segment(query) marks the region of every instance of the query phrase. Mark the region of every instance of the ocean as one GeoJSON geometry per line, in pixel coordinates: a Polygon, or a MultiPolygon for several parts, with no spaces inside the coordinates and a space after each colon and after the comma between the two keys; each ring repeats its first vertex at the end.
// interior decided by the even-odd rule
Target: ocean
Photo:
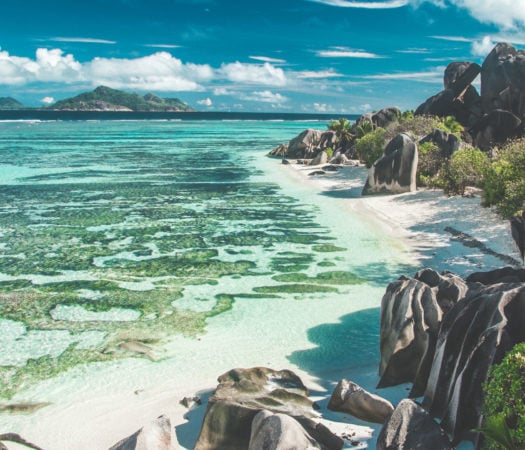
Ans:
{"type": "MultiPolygon", "coordinates": [[[[309,127],[325,129],[329,119],[284,116],[276,119],[236,116],[232,119],[41,121],[0,121],[0,430],[20,433],[45,448],[105,448],[90,444],[95,427],[100,435],[115,429],[120,412],[134,409],[139,417],[164,413],[157,409],[167,398],[175,409],[181,394],[190,396],[215,384],[218,375],[234,367],[264,366],[296,370],[316,381],[327,392],[343,375],[373,389],[378,365],[379,305],[387,283],[404,273],[413,273],[404,244],[386,237],[376,222],[342,206],[345,200],[327,195],[294,178],[280,161],[266,157],[267,152],[309,127]],[[35,412],[22,414],[5,405],[35,405],[35,412]]],[[[196,432],[177,428],[180,444],[190,449],[196,432]]]]}

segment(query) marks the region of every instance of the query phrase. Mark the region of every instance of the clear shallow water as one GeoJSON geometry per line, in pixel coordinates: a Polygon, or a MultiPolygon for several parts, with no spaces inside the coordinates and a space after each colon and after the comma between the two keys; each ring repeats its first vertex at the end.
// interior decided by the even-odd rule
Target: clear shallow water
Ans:
{"type": "MultiPolygon", "coordinates": [[[[31,422],[45,428],[53,448],[59,448],[45,417],[58,417],[67,422],[71,408],[88,418],[91,410],[83,410],[85,403],[121,392],[123,401],[130,392],[180,391],[182,385],[190,391],[212,384],[219,374],[235,366],[265,365],[296,368],[332,383],[329,374],[340,371],[357,373],[377,363],[379,303],[386,284],[407,270],[403,248],[396,242],[386,240],[374,225],[340,207],[343,200],[324,197],[288,177],[285,167],[263,155],[309,126],[324,128],[325,124],[293,122],[98,122],[0,123],[0,398],[14,402],[49,402],[54,405],[33,414],[31,422]],[[60,416],[67,406],[68,417],[60,416]]],[[[11,431],[28,431],[28,417],[0,414],[0,426],[11,431]]],[[[92,433],[87,418],[83,430],[72,424],[77,440],[92,433]]],[[[83,446],[62,437],[63,448],[83,446]]]]}

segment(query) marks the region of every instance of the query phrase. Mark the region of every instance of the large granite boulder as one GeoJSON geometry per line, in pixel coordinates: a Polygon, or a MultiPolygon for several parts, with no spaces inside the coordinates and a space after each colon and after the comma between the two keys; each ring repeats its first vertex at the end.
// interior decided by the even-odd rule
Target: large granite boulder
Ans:
{"type": "Polygon", "coordinates": [[[391,193],[393,194],[414,191],[416,190],[416,175],[418,159],[417,145],[408,134],[401,133],[388,143],[383,152],[383,156],[374,163],[370,169],[367,181],[363,189],[363,195],[377,194],[382,193],[391,193]]]}
{"type": "Polygon", "coordinates": [[[362,116],[358,118],[355,124],[356,127],[361,125],[365,122],[372,123],[376,127],[386,128],[390,124],[394,122],[398,121],[401,116],[401,112],[399,108],[395,107],[388,107],[378,111],[363,114],[362,116]]]}
{"type": "Polygon", "coordinates": [[[413,401],[408,399],[403,399],[399,404],[394,411],[387,422],[383,426],[377,440],[376,450],[406,450],[410,449],[433,450],[445,450],[452,449],[450,443],[440,427],[430,416],[424,409],[413,401]]]}
{"type": "Polygon", "coordinates": [[[320,150],[324,150],[328,148],[335,149],[337,145],[337,136],[335,132],[333,131],[324,131],[321,135],[318,143],[317,146],[320,150]]]}
{"type": "Polygon", "coordinates": [[[263,410],[256,414],[253,420],[251,428],[251,433],[248,450],[284,450],[307,449],[320,449],[322,448],[305,430],[295,419],[285,414],[274,414],[268,410],[263,410]]]}
{"type": "Polygon", "coordinates": [[[377,395],[368,392],[358,385],[346,379],[341,379],[333,392],[327,408],[336,411],[348,413],[359,419],[370,422],[383,424],[389,415],[393,412],[394,408],[391,402],[377,395]]]}
{"type": "Polygon", "coordinates": [[[164,416],[160,416],[130,436],[120,441],[108,450],[175,450],[179,449],[177,439],[168,417],[164,416]]]}
{"type": "Polygon", "coordinates": [[[325,151],[321,151],[314,157],[310,163],[310,165],[315,166],[320,165],[327,164],[328,160],[328,155],[325,151]]]}
{"type": "Polygon", "coordinates": [[[441,154],[446,158],[450,158],[453,153],[459,149],[460,145],[460,141],[458,137],[452,133],[448,133],[444,131],[439,129],[435,129],[434,131],[423,138],[418,142],[421,144],[429,142],[433,143],[441,150],[441,154]]]}
{"type": "Polygon", "coordinates": [[[468,283],[471,287],[466,297],[457,303],[444,315],[435,348],[434,356],[425,391],[423,405],[433,417],[438,418],[453,444],[465,439],[477,440],[478,436],[472,430],[481,426],[482,420],[482,408],[484,395],[483,384],[487,379],[489,368],[494,364],[500,363],[505,354],[516,344],[525,341],[525,283],[497,283],[484,286],[479,283],[468,283]]]}
{"type": "Polygon", "coordinates": [[[288,150],[288,144],[280,144],[275,148],[268,153],[268,156],[281,157],[286,157],[288,150]]]}
{"type": "Polygon", "coordinates": [[[288,143],[288,147],[286,155],[288,158],[297,159],[304,158],[309,159],[314,157],[318,150],[320,141],[323,134],[322,130],[307,129],[294,138],[288,143]]]}
{"type": "Polygon", "coordinates": [[[253,419],[261,410],[268,410],[273,413],[285,414],[294,418],[301,424],[308,434],[327,448],[336,450],[342,447],[342,441],[318,424],[310,419],[318,416],[313,408],[313,402],[307,398],[307,390],[299,377],[289,370],[278,371],[262,367],[247,369],[234,369],[220,376],[218,380],[219,384],[212,397],[208,401],[208,406],[195,450],[211,450],[215,449],[246,450],[249,444],[253,419]],[[335,446],[329,442],[338,442],[339,444],[335,446]]]}
{"type": "Polygon", "coordinates": [[[481,77],[481,95],[484,111],[488,113],[496,109],[504,110],[508,111],[521,118],[525,115],[525,52],[516,50],[513,46],[507,43],[498,43],[484,61],[482,66],[481,77]]]}
{"type": "Polygon", "coordinates": [[[469,127],[473,125],[482,115],[481,104],[481,99],[475,88],[471,84],[482,70],[478,64],[469,62],[455,62],[448,65],[444,74],[444,90],[428,99],[417,108],[415,112],[416,115],[434,115],[442,117],[453,116],[463,125],[469,127]]]}
{"type": "Polygon", "coordinates": [[[431,269],[425,269],[418,272],[414,278],[402,277],[398,280],[389,284],[381,304],[380,339],[381,358],[379,371],[380,377],[378,387],[386,387],[412,381],[414,385],[411,395],[417,396],[423,393],[432,362],[439,329],[443,316],[467,291],[467,285],[460,277],[448,272],[441,274],[431,269]]]}
{"type": "Polygon", "coordinates": [[[475,145],[480,148],[486,150],[490,149],[499,143],[503,143],[510,138],[517,137],[521,132],[521,127],[522,123],[521,119],[508,110],[494,109],[487,114],[480,118],[470,130],[475,145]]]}

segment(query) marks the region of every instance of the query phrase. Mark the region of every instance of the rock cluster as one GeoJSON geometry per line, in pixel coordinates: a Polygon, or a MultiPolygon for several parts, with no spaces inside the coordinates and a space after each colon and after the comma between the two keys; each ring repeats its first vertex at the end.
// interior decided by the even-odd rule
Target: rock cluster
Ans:
{"type": "Polygon", "coordinates": [[[423,406],[431,416],[440,420],[441,425],[453,444],[465,439],[478,440],[471,430],[480,427],[482,419],[483,384],[487,379],[490,366],[501,361],[504,355],[517,343],[525,341],[525,270],[507,268],[495,271],[476,273],[464,280],[450,273],[439,274],[429,269],[417,273],[414,278],[404,277],[390,284],[382,300],[380,333],[381,341],[380,386],[394,385],[404,382],[414,382],[412,396],[424,395],[423,406]]]}
{"type": "Polygon", "coordinates": [[[179,446],[175,434],[168,417],[164,416],[160,416],[130,436],[120,441],[108,450],[178,450],[179,446]]]}
{"type": "Polygon", "coordinates": [[[312,401],[307,398],[307,390],[299,377],[289,370],[276,371],[268,368],[258,367],[249,369],[234,369],[220,376],[218,380],[219,384],[213,395],[208,401],[207,409],[195,450],[229,449],[234,450],[282,448],[321,448],[337,450],[343,448],[343,440],[332,434],[326,427],[311,419],[317,417],[312,401]],[[309,445],[295,447],[295,439],[309,445]],[[272,446],[267,442],[282,442],[279,446],[272,446]]]}
{"type": "Polygon", "coordinates": [[[525,115],[525,52],[516,50],[513,46],[506,43],[498,43],[487,57],[481,66],[471,62],[456,62],[449,64],[445,71],[444,78],[444,90],[428,99],[416,109],[416,113],[421,115],[454,116],[468,131],[472,137],[475,145],[483,149],[489,149],[495,145],[523,133],[521,118],[525,115]],[[481,73],[481,95],[471,84],[481,73]]]}

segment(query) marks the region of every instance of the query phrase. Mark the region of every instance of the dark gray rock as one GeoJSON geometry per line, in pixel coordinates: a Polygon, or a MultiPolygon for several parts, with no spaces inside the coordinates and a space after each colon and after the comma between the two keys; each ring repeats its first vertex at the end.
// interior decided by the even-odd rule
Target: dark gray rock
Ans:
{"type": "Polygon", "coordinates": [[[501,361],[506,353],[517,343],[525,341],[525,283],[499,283],[486,286],[476,283],[468,283],[475,289],[470,289],[465,298],[455,304],[443,317],[435,349],[434,356],[424,396],[423,405],[433,417],[439,419],[442,427],[454,444],[465,439],[477,440],[477,435],[471,431],[481,426],[484,391],[482,386],[487,379],[489,368],[501,361]]]}
{"type": "Polygon", "coordinates": [[[378,387],[386,387],[412,381],[414,385],[411,395],[416,396],[421,395],[424,391],[434,354],[434,350],[440,325],[444,312],[448,311],[467,291],[467,285],[461,278],[451,273],[440,274],[432,269],[426,269],[417,273],[414,278],[401,277],[398,281],[390,283],[382,300],[381,307],[380,336],[380,346],[381,358],[379,371],[380,377],[378,387]]]}
{"type": "Polygon", "coordinates": [[[477,272],[470,275],[466,278],[467,283],[480,283],[487,286],[502,283],[525,283],[525,269],[519,269],[511,267],[504,267],[504,268],[483,272],[477,272]]]}
{"type": "Polygon", "coordinates": [[[416,175],[418,159],[418,153],[416,144],[409,135],[402,133],[397,136],[388,143],[384,150],[382,157],[376,161],[370,169],[367,181],[363,189],[363,195],[383,193],[402,193],[416,190],[416,175]]]}
{"type": "Polygon", "coordinates": [[[317,145],[320,150],[324,150],[328,148],[335,149],[337,145],[337,136],[335,132],[333,131],[326,131],[322,133],[322,134],[317,145]]]}
{"type": "Polygon", "coordinates": [[[291,158],[313,158],[317,154],[321,137],[324,133],[322,131],[313,129],[307,129],[294,138],[289,142],[286,157],[291,158]]]}
{"type": "Polygon", "coordinates": [[[251,435],[248,450],[275,450],[314,449],[320,449],[322,448],[305,430],[296,420],[289,416],[284,414],[274,414],[266,409],[256,414],[253,420],[251,428],[251,435]]]}
{"type": "Polygon", "coordinates": [[[394,407],[389,401],[377,395],[368,392],[358,385],[346,379],[341,379],[333,392],[327,408],[336,411],[348,413],[359,419],[370,422],[382,424],[393,411],[394,407]]]}
{"type": "Polygon", "coordinates": [[[312,165],[314,166],[326,164],[328,161],[328,155],[325,151],[321,151],[314,157],[310,163],[310,165],[312,165]]]}
{"type": "Polygon", "coordinates": [[[287,370],[278,371],[261,367],[247,369],[234,369],[220,376],[218,386],[212,397],[208,401],[207,410],[195,450],[209,450],[222,448],[230,450],[247,450],[250,439],[252,421],[259,411],[268,410],[274,413],[280,413],[292,416],[304,426],[302,419],[308,425],[307,419],[316,416],[312,402],[307,397],[307,390],[299,377],[292,372],[287,370]]]}
{"type": "Polygon", "coordinates": [[[281,144],[268,153],[268,156],[281,157],[285,157],[287,154],[288,148],[288,144],[281,144]]]}
{"type": "Polygon", "coordinates": [[[360,126],[364,122],[370,122],[376,127],[386,128],[390,123],[398,121],[401,116],[401,112],[399,108],[395,107],[388,107],[378,111],[364,114],[358,118],[355,124],[355,127],[360,126]]]}
{"type": "Polygon", "coordinates": [[[381,430],[377,441],[376,450],[407,450],[411,449],[432,450],[445,450],[452,449],[450,443],[439,426],[422,407],[418,405],[413,401],[408,399],[403,399],[399,404],[381,430]]]}
{"type": "Polygon", "coordinates": [[[453,153],[459,149],[460,145],[460,141],[458,137],[452,133],[448,133],[440,129],[436,129],[432,132],[419,141],[420,144],[424,143],[431,142],[437,145],[441,151],[442,155],[448,159],[453,153]]]}
{"type": "Polygon", "coordinates": [[[108,450],[175,450],[179,448],[176,436],[169,420],[166,416],[160,416],[132,435],[122,440],[108,450]]]}
{"type": "Polygon", "coordinates": [[[515,115],[509,111],[497,109],[493,109],[490,113],[485,115],[478,120],[470,132],[473,137],[474,143],[477,147],[487,150],[499,143],[503,143],[510,138],[517,137],[521,132],[522,121],[515,115]]]}
{"type": "Polygon", "coordinates": [[[481,95],[484,112],[489,113],[494,110],[506,110],[521,118],[525,115],[525,52],[516,50],[512,45],[505,43],[498,43],[484,61],[482,66],[481,77],[481,95]]]}
{"type": "Polygon", "coordinates": [[[448,65],[444,73],[444,88],[452,90],[454,99],[460,97],[481,72],[481,68],[478,64],[470,62],[453,62],[448,65]]]}

